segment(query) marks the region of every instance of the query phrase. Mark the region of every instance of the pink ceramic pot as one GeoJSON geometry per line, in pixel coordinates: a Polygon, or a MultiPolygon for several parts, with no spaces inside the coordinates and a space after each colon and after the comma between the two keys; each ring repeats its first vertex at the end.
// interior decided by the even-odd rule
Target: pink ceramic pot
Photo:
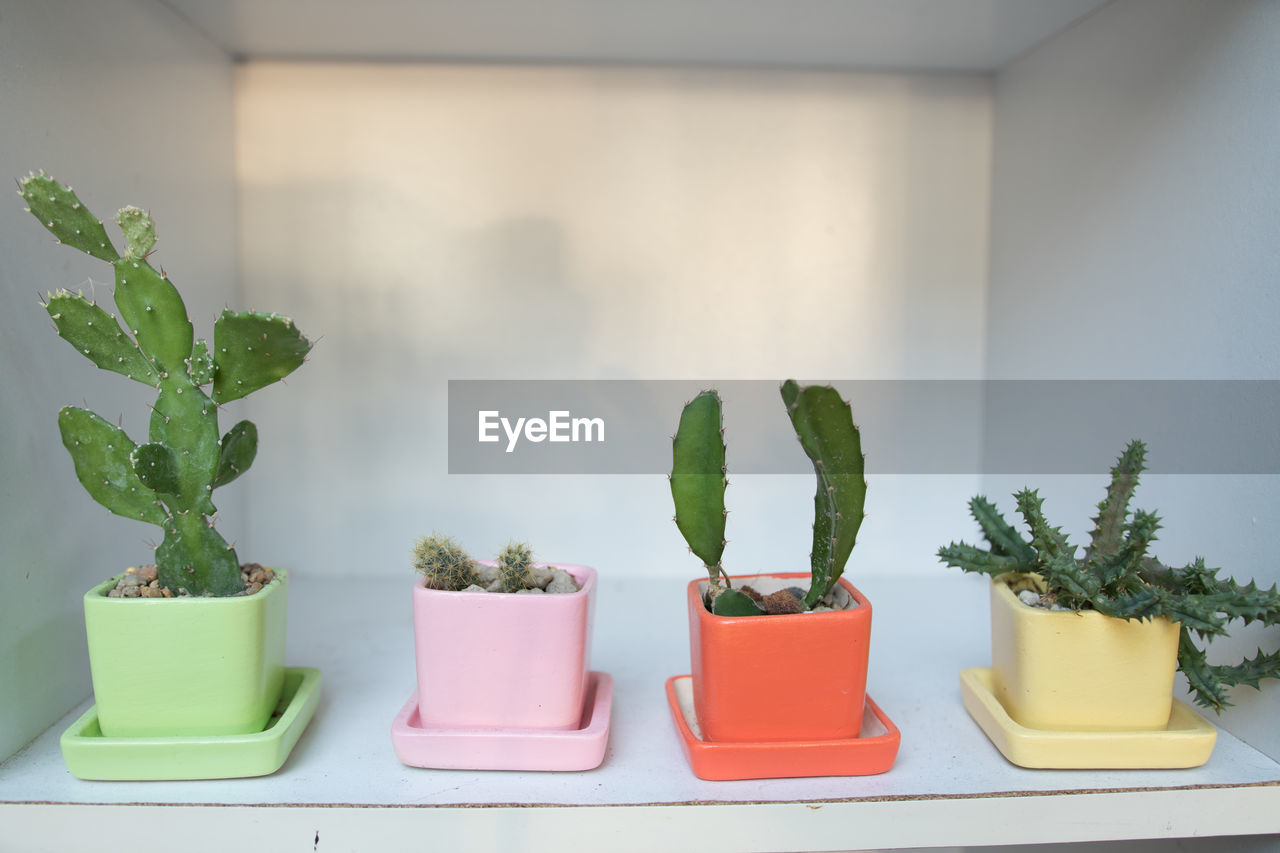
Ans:
{"type": "Polygon", "coordinates": [[[590,643],[597,571],[585,566],[550,564],[569,571],[581,588],[571,594],[520,594],[429,590],[419,581],[413,589],[415,642],[420,716],[423,727],[532,729],[577,729],[581,722],[590,656],[590,643]]]}

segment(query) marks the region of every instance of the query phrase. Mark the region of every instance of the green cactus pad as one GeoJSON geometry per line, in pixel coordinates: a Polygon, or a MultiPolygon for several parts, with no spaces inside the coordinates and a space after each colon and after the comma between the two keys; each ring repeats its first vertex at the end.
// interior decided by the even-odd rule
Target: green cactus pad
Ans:
{"type": "Polygon", "coordinates": [[[103,223],[86,210],[74,192],[45,174],[27,176],[21,183],[21,193],[30,211],[60,242],[100,259],[114,263],[119,256],[106,233],[103,223]]]}
{"type": "Polygon", "coordinates": [[[184,588],[196,594],[219,596],[233,595],[243,590],[239,564],[234,550],[200,513],[186,512],[176,514],[166,520],[164,538],[155,553],[160,583],[174,590],[184,588]]]}
{"type": "Polygon", "coordinates": [[[136,207],[127,206],[118,211],[116,220],[126,239],[127,247],[125,257],[129,259],[143,259],[150,253],[156,241],[154,223],[146,212],[136,207]]]}
{"type": "Polygon", "coordinates": [[[149,488],[159,494],[176,496],[180,495],[181,485],[178,461],[170,448],[160,444],[149,443],[137,447],[130,456],[138,478],[149,488]]]}
{"type": "Polygon", "coordinates": [[[197,386],[204,386],[209,384],[213,381],[214,369],[212,358],[208,351],[207,344],[204,339],[196,339],[192,353],[186,363],[187,373],[192,383],[197,386]]]}
{"type": "Polygon", "coordinates": [[[215,323],[213,359],[215,368],[214,373],[213,399],[220,403],[230,402],[287,376],[303,363],[311,345],[288,318],[273,314],[225,311],[215,323]]]}
{"type": "Polygon", "coordinates": [[[181,297],[172,283],[144,261],[122,258],[115,265],[115,301],[125,323],[133,333],[139,347],[162,373],[185,372],[187,359],[192,355],[194,330],[181,297]]]}
{"type": "Polygon", "coordinates": [[[215,489],[233,481],[251,466],[257,452],[258,436],[256,427],[252,422],[245,420],[238,423],[221,438],[220,445],[220,455],[216,474],[213,483],[215,489]]]}
{"type": "Polygon", "coordinates": [[[81,294],[75,294],[62,290],[50,297],[45,306],[60,336],[71,344],[100,368],[121,374],[153,387],[158,386],[159,376],[148,360],[111,315],[81,294]]]}
{"type": "Polygon", "coordinates": [[[726,512],[724,498],[727,485],[725,447],[723,437],[721,400],[713,389],[701,393],[684,406],[673,442],[673,466],[669,481],[675,509],[675,521],[691,550],[705,564],[713,584],[717,583],[721,574],[720,563],[725,545],[726,512]]]}
{"type": "Polygon", "coordinates": [[[131,459],[135,444],[123,431],[90,411],[75,407],[65,407],[59,412],[58,421],[63,443],[72,457],[77,477],[91,497],[117,515],[159,525],[165,524],[166,514],[157,495],[138,478],[131,459]]]}
{"type": "Polygon", "coordinates": [[[183,449],[176,455],[183,508],[212,516],[216,511],[211,499],[212,484],[217,471],[220,455],[217,407],[200,389],[191,384],[184,371],[162,380],[160,392],[153,408],[149,431],[151,442],[183,449]]]}
{"type": "Polygon", "coordinates": [[[790,379],[781,386],[781,396],[803,449],[813,463],[817,480],[811,561],[812,582],[804,603],[810,609],[830,591],[841,575],[853,548],[864,513],[866,486],[859,431],[853,422],[850,407],[833,388],[821,386],[800,386],[790,379]]]}

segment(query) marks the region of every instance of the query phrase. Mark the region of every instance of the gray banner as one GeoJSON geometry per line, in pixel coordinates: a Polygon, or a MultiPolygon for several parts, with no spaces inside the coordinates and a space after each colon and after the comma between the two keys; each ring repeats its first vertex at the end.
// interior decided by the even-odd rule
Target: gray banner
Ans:
{"type": "MultiPolygon", "coordinates": [[[[861,433],[868,474],[1094,474],[1107,471],[1130,439],[1139,438],[1147,442],[1149,471],[1158,474],[1280,474],[1280,380],[853,380],[831,382],[850,404],[861,433]]],[[[685,402],[705,388],[717,388],[724,401],[724,424],[729,474],[809,473],[813,469],[796,440],[774,381],[699,382],[666,380],[450,380],[448,386],[448,458],[450,474],[666,474],[671,466],[671,437],[685,402]]]]}

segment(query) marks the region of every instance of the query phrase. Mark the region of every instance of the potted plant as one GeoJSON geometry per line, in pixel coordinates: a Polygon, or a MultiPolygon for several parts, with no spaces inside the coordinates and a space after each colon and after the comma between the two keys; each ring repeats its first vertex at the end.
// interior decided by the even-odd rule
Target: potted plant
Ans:
{"type": "Polygon", "coordinates": [[[938,555],[947,565],[991,576],[992,666],[988,672],[968,671],[965,681],[970,712],[983,716],[1007,714],[1009,723],[1032,731],[1122,734],[1128,738],[1059,738],[1057,743],[1074,744],[1074,756],[1047,748],[1044,757],[1025,756],[1046,766],[1080,766],[1081,761],[1126,761],[1101,766],[1187,766],[1207,760],[1212,744],[1212,726],[1189,752],[1162,755],[1161,739],[1150,737],[1181,726],[1196,728],[1198,715],[1182,711],[1172,695],[1176,670],[1184,673],[1196,702],[1219,713],[1229,704],[1227,688],[1280,676],[1280,653],[1263,653],[1234,665],[1210,664],[1197,641],[1226,635],[1229,621],[1280,623],[1280,593],[1221,577],[1199,557],[1184,567],[1168,567],[1147,553],[1161,524],[1156,513],[1128,508],[1145,466],[1146,445],[1135,439],[1114,464],[1106,497],[1099,503],[1089,544],[1079,556],[1062,531],[1047,522],[1038,492],[1025,488],[1013,496],[1031,535],[1026,540],[983,495],[972,498],[969,508],[988,543],[987,549],[958,541],[940,549],[938,555]],[[1081,745],[1111,743],[1112,759],[1103,750],[1086,759],[1081,745]],[[1127,757],[1114,757],[1117,742],[1137,744],[1127,757]],[[1152,743],[1154,754],[1142,754],[1143,743],[1152,743]],[[996,704],[982,705],[984,690],[996,704]]]}
{"type": "MultiPolygon", "coordinates": [[[[59,290],[44,303],[58,333],[96,365],[157,389],[146,442],[137,445],[121,428],[85,408],[65,407],[58,413],[59,430],[80,482],[94,499],[115,514],[160,526],[163,534],[151,566],[133,568],[95,586],[83,596],[95,705],[62,741],[69,765],[85,756],[124,754],[127,742],[195,737],[215,744],[218,737],[263,733],[287,685],[284,658],[287,573],[240,563],[235,551],[214,528],[213,491],[245,473],[257,453],[257,427],[243,420],[222,434],[217,423],[220,406],[285,377],[302,363],[311,345],[287,318],[272,314],[223,312],[214,325],[213,347],[196,337],[181,297],[166,275],[147,262],[156,239],[152,218],[139,208],[123,207],[116,218],[127,244],[123,255],[116,250],[102,223],[85,208],[73,191],[42,173],[22,180],[20,191],[30,210],[58,241],[112,264],[115,276],[114,301],[126,325],[82,294],[59,290]],[[137,648],[164,650],[136,666],[137,648]]],[[[200,773],[190,765],[176,772],[157,751],[155,762],[124,755],[134,778],[173,778],[169,772],[200,773]]],[[[111,774],[111,758],[87,772],[111,774]]],[[[306,677],[309,695],[318,686],[318,672],[306,677]]],[[[300,677],[288,680],[297,695],[300,677]]]]}
{"type": "Polygon", "coordinates": [[[474,561],[452,538],[435,534],[420,539],[413,550],[413,567],[423,576],[412,588],[417,688],[392,725],[393,745],[403,763],[425,768],[580,770],[596,767],[603,761],[611,711],[612,681],[608,674],[590,671],[590,646],[597,571],[587,566],[537,563],[527,543],[513,542],[502,549],[495,561],[474,561]]]}
{"type": "Polygon", "coordinates": [[[790,379],[781,386],[782,399],[797,436],[814,467],[817,483],[808,590],[794,586],[806,573],[787,572],[731,578],[722,567],[727,513],[723,497],[728,483],[720,397],[715,391],[704,391],[685,406],[673,442],[673,465],[670,480],[677,526],[708,572],[708,579],[691,581],[687,589],[692,674],[667,681],[674,720],[695,773],[707,779],[871,773],[887,770],[896,755],[898,731],[866,695],[872,607],[865,596],[841,576],[862,521],[866,486],[860,436],[848,405],[832,387],[801,386],[790,379]],[[864,710],[872,711],[875,737],[864,737],[864,710]]]}

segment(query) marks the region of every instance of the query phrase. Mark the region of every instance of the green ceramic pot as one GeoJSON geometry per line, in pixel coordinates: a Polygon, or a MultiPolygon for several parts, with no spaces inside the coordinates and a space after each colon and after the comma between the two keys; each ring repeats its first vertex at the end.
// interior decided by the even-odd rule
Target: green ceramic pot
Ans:
{"type": "Polygon", "coordinates": [[[85,593],[85,620],[96,709],[102,733],[106,737],[150,737],[254,733],[263,730],[280,697],[283,685],[287,596],[287,574],[276,569],[276,580],[252,596],[214,598],[128,599],[106,597],[119,578],[110,579],[85,593]]]}

